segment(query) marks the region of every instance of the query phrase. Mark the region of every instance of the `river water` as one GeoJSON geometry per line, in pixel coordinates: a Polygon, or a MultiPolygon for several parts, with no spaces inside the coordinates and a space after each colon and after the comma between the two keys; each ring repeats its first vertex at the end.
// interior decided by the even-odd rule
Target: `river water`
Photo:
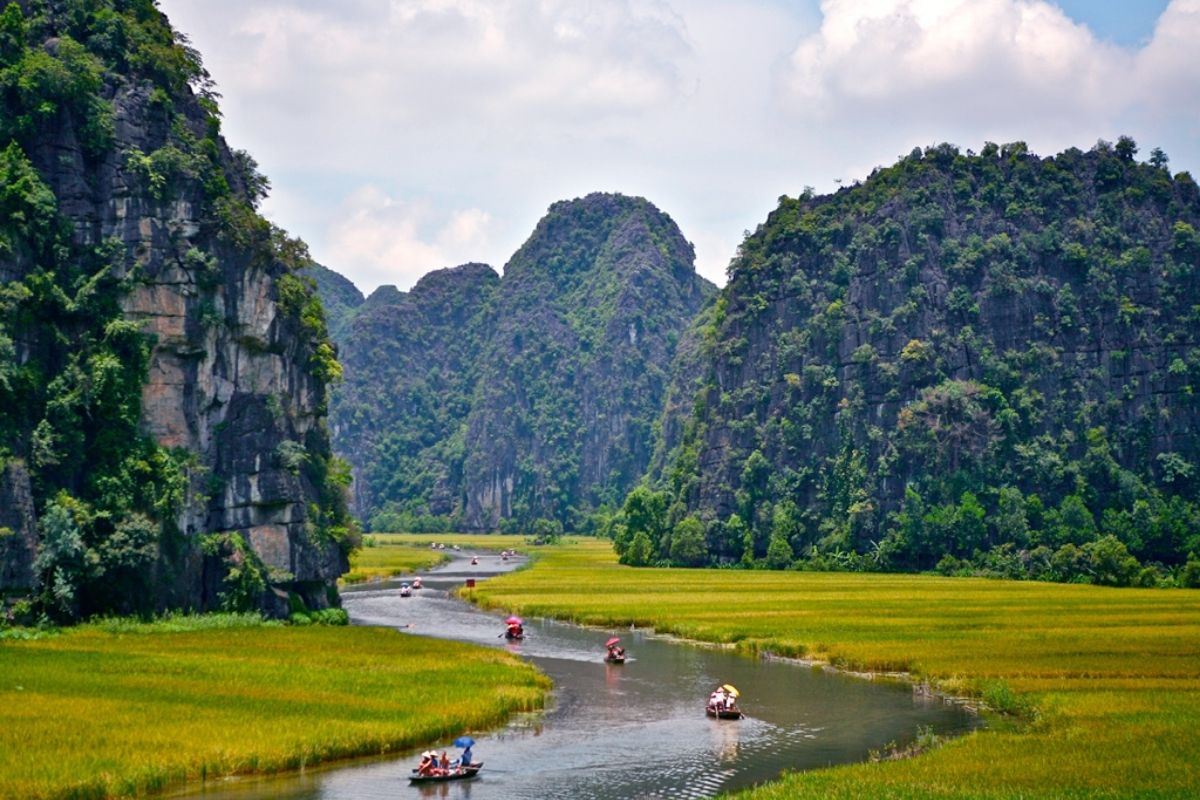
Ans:
{"type": "Polygon", "coordinates": [[[515,644],[501,639],[502,619],[449,596],[447,591],[469,578],[484,579],[517,564],[483,554],[477,567],[462,559],[425,577],[425,588],[404,599],[393,586],[372,586],[344,592],[344,604],[355,624],[390,626],[409,632],[505,648],[527,659],[552,678],[556,686],[545,713],[520,717],[505,728],[489,734],[475,734],[474,759],[486,762],[479,779],[413,787],[406,781],[417,751],[384,759],[366,759],[298,774],[212,783],[187,794],[213,800],[365,800],[402,797],[526,800],[660,798],[703,798],[770,780],[786,769],[799,770],[865,760],[871,750],[913,741],[919,725],[944,735],[962,734],[981,724],[978,717],[939,699],[920,695],[904,684],[859,679],[776,660],[749,659],[716,649],[678,643],[640,631],[587,629],[547,620],[526,620],[527,639],[515,644]],[[742,721],[718,721],[705,717],[704,704],[711,689],[732,682],[741,692],[742,721]],[[604,641],[611,635],[621,636],[629,657],[624,666],[603,663],[604,641]]]}

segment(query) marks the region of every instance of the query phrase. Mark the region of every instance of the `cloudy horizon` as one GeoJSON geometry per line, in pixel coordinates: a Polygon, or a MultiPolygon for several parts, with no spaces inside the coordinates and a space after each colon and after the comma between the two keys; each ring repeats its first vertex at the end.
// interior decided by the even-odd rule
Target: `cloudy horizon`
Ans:
{"type": "Polygon", "coordinates": [[[1041,156],[1130,134],[1146,157],[1154,146],[1166,150],[1174,172],[1200,168],[1200,62],[1189,51],[1200,35],[1200,0],[1145,0],[1102,9],[1086,0],[813,0],[605,0],[351,0],[331,6],[314,0],[160,0],[160,6],[201,52],[223,98],[224,129],[232,147],[249,150],[274,186],[262,209],[272,220],[309,243],[315,259],[350,278],[365,294],[385,283],[406,289],[431,270],[478,260],[501,269],[553,202],[601,190],[643,196],[670,215],[697,249],[697,270],[719,285],[744,233],[763,221],[781,194],[834,191],[915,148],[947,141],[967,149],[1022,139],[1041,156]]]}

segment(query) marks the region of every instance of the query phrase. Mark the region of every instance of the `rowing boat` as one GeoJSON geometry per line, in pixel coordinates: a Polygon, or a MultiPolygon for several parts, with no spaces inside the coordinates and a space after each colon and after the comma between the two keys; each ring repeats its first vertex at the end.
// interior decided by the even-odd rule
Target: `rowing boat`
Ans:
{"type": "Polygon", "coordinates": [[[457,769],[441,775],[419,775],[416,769],[412,770],[412,774],[408,777],[411,783],[430,783],[445,782],[457,780],[470,779],[477,776],[484,762],[474,762],[464,768],[457,769]]]}
{"type": "Polygon", "coordinates": [[[706,709],[706,714],[710,717],[721,719],[741,719],[743,716],[742,712],[736,706],[728,709],[719,709],[709,706],[706,709]]]}

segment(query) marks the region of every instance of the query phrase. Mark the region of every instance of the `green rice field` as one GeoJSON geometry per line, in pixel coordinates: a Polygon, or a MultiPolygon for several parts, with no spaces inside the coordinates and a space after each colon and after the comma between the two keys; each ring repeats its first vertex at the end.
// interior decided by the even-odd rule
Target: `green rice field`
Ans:
{"type": "Polygon", "coordinates": [[[264,623],[256,617],[218,616],[180,619],[145,625],[122,623],[93,624],[34,641],[0,640],[0,798],[99,798],[144,795],[187,782],[236,774],[276,772],[352,756],[393,752],[498,725],[513,713],[540,708],[550,683],[534,669],[502,651],[404,635],[388,629],[352,627],[289,627],[264,623]],[[415,702],[418,697],[436,697],[438,702],[415,702]]]}
{"type": "Polygon", "coordinates": [[[463,593],[484,606],[605,626],[638,625],[689,638],[730,645],[750,654],[772,652],[864,671],[904,671],[949,693],[981,697],[993,707],[1014,713],[1017,725],[995,716],[989,729],[952,741],[914,758],[792,774],[746,795],[751,798],[1200,798],[1200,590],[1135,589],[911,575],[629,568],[618,565],[607,542],[587,541],[542,552],[533,568],[493,579],[463,593]]]}

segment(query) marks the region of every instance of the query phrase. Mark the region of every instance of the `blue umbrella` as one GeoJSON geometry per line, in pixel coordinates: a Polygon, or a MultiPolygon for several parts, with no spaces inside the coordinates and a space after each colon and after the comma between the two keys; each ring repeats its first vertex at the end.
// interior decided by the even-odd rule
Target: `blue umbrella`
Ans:
{"type": "Polygon", "coordinates": [[[458,748],[469,748],[475,744],[475,740],[468,736],[463,736],[456,739],[453,743],[454,746],[458,748]]]}

